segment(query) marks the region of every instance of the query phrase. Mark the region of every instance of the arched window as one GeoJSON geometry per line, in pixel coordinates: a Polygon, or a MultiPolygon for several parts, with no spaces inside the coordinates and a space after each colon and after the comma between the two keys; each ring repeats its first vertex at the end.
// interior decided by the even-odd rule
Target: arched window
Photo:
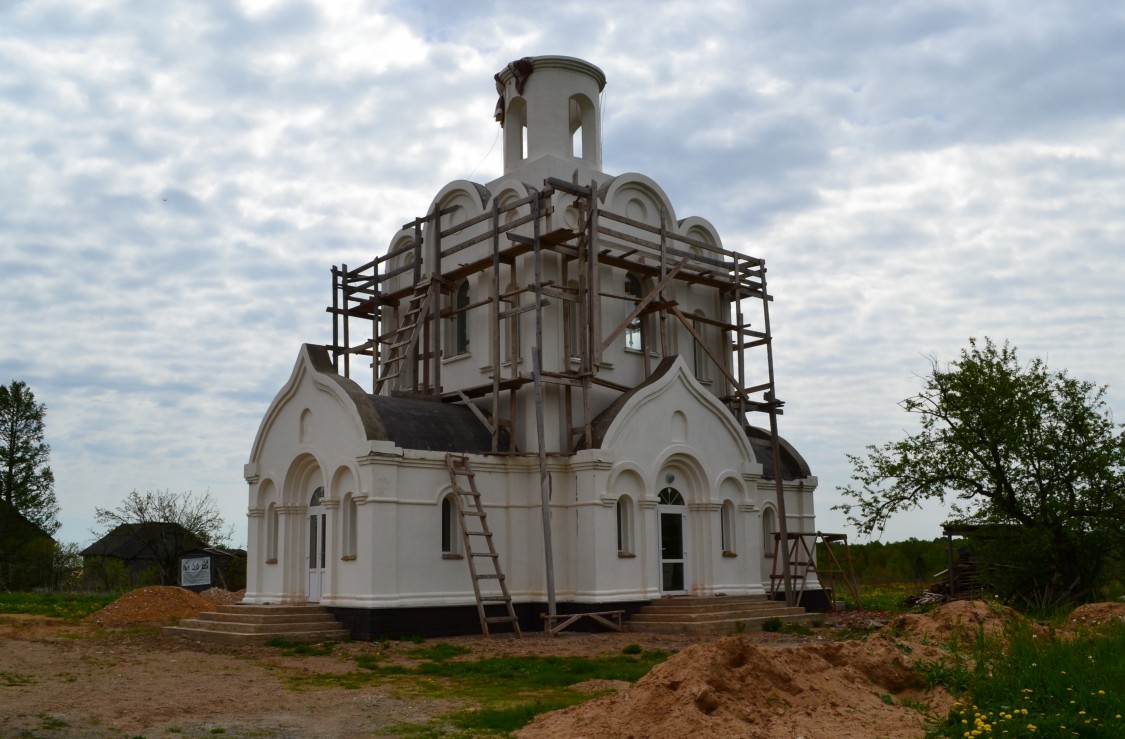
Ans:
{"type": "MultiPolygon", "coordinates": [[[[695,377],[701,382],[710,382],[710,359],[698,341],[693,341],[693,365],[695,377]]],[[[692,323],[694,331],[706,342],[710,341],[710,332],[708,324],[701,320],[703,312],[696,309],[692,323]]]]}
{"type": "MultiPolygon", "coordinates": [[[[643,319],[640,315],[630,321],[625,331],[625,349],[633,351],[644,351],[644,340],[643,319]]],[[[624,294],[632,300],[626,300],[624,315],[628,316],[636,307],[637,302],[643,297],[641,281],[634,273],[627,273],[624,282],[624,294]]]]}
{"type": "Polygon", "coordinates": [[[443,555],[459,555],[458,519],[457,503],[453,494],[444,497],[441,502],[441,551],[443,555]]]}
{"type": "Polygon", "coordinates": [[[617,546],[619,554],[633,554],[632,502],[628,496],[622,496],[617,500],[616,507],[617,539],[617,546]]]}
{"type": "Polygon", "coordinates": [[[577,280],[572,280],[567,283],[568,292],[576,297],[576,301],[564,301],[565,308],[564,319],[566,323],[565,328],[565,334],[568,345],[567,349],[569,357],[581,357],[580,339],[581,333],[579,304],[577,299],[579,292],[577,280]]]}
{"type": "Polygon", "coordinates": [[[734,505],[732,501],[728,500],[722,504],[720,511],[721,521],[721,549],[724,554],[732,554],[736,552],[735,543],[734,518],[734,505]]]}
{"type": "Polygon", "coordinates": [[[775,511],[771,508],[764,508],[762,515],[762,528],[763,548],[765,556],[772,557],[774,552],[774,534],[777,530],[775,511]]]}
{"type": "Polygon", "coordinates": [[[356,558],[358,548],[357,523],[357,504],[355,499],[349,494],[345,499],[343,510],[344,517],[343,526],[343,537],[344,541],[343,554],[344,558],[356,558]]]}
{"type": "Polygon", "coordinates": [[[323,500],[325,492],[324,488],[321,485],[314,490],[310,498],[309,507],[320,506],[323,500]]]}
{"type": "Polygon", "coordinates": [[[527,118],[526,101],[521,97],[513,97],[507,104],[502,124],[504,132],[504,158],[506,163],[513,165],[524,159],[527,155],[527,118]]]}
{"type": "Polygon", "coordinates": [[[459,284],[453,293],[450,307],[452,312],[448,319],[446,334],[447,340],[447,352],[450,357],[465,354],[469,351],[468,308],[470,301],[470,294],[469,281],[465,280],[459,284]]]}
{"type": "Polygon", "coordinates": [[[268,508],[266,519],[266,559],[267,563],[276,563],[278,554],[278,544],[279,514],[276,503],[271,503],[268,508]]]}
{"type": "Polygon", "coordinates": [[[569,105],[569,127],[572,139],[572,155],[576,158],[583,159],[597,165],[596,145],[597,139],[596,123],[597,117],[596,109],[588,98],[582,95],[575,95],[570,98],[569,105]]]}
{"type": "Polygon", "coordinates": [[[668,505],[683,506],[685,503],[682,494],[674,488],[670,487],[665,487],[660,491],[658,496],[660,505],[668,505]]]}

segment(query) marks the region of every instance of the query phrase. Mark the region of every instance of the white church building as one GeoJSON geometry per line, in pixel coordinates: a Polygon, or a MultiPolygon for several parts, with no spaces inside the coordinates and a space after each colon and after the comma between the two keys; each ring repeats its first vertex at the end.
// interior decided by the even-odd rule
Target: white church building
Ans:
{"type": "Polygon", "coordinates": [[[385,253],[365,265],[333,267],[333,344],[301,346],[291,375],[262,418],[244,473],[249,486],[248,583],[244,603],[325,604],[359,639],[406,633],[439,635],[480,631],[485,605],[493,629],[542,628],[541,614],[635,609],[654,600],[677,595],[753,595],[776,589],[775,531],[816,531],[812,498],[818,482],[796,450],[778,436],[765,262],[725,247],[714,226],[699,216],[681,217],[659,185],[645,175],[602,172],[601,109],[604,73],[584,60],[543,55],[514,62],[496,75],[504,154],[504,175],[486,185],[459,179],[440,188],[426,212],[391,236],[385,253]]]}

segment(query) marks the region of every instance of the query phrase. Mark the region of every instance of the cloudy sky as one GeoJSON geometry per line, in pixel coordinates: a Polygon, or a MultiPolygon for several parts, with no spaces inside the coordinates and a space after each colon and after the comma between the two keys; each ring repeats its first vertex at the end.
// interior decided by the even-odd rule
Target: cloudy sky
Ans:
{"type": "MultiPolygon", "coordinates": [[[[604,167],[610,173],[640,171],[664,185],[680,216],[703,215],[717,226],[727,247],[765,258],[770,270],[779,394],[787,403],[780,430],[802,450],[820,481],[820,529],[849,531],[832,507],[851,472],[845,456],[915,428],[896,403],[919,388],[930,354],[951,360],[971,335],[1008,339],[1025,355],[1110,386],[1109,404],[1125,416],[1125,14],[1117,3],[987,2],[661,2],[273,1],[5,0],[0,11],[0,382],[23,379],[48,407],[47,428],[65,541],[90,543],[95,506],[114,507],[131,489],[211,492],[244,543],[246,487],[241,475],[260,418],[292,367],[299,344],[329,342],[330,265],[368,261],[453,178],[489,181],[501,173],[492,75],[512,59],[545,53],[582,57],[605,70],[604,167]]],[[[893,521],[883,539],[937,536],[943,512],[931,509],[893,521]]]]}

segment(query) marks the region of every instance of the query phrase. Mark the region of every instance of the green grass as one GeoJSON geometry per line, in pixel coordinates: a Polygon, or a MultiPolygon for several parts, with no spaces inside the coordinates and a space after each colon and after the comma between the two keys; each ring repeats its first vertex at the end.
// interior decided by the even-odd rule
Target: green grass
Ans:
{"type": "Polygon", "coordinates": [[[396,735],[413,736],[463,736],[470,737],[509,733],[525,725],[540,713],[584,702],[595,696],[572,688],[576,684],[592,680],[619,680],[634,682],[670,655],[666,652],[631,650],[627,653],[596,657],[512,656],[465,659],[470,651],[462,646],[440,642],[403,651],[397,655],[410,661],[393,660],[385,653],[366,654],[353,658],[357,669],[346,673],[303,674],[290,680],[289,685],[296,690],[328,686],[354,688],[375,684],[389,685],[400,695],[468,701],[473,707],[442,716],[426,724],[401,724],[387,729],[396,735]]]}
{"type": "MultiPolygon", "coordinates": [[[[915,583],[893,583],[873,585],[863,584],[858,585],[860,599],[864,610],[899,612],[907,611],[912,609],[902,606],[902,601],[907,597],[921,592],[922,586],[915,583]]],[[[850,610],[856,609],[855,599],[851,595],[846,588],[840,588],[837,597],[845,602],[846,608],[850,610]]]]}
{"type": "Polygon", "coordinates": [[[1005,736],[1014,737],[1120,737],[1125,736],[1125,658],[1125,624],[1117,623],[1073,637],[1054,638],[1048,634],[1036,634],[1030,625],[1023,623],[1013,628],[1003,640],[980,640],[971,650],[976,665],[969,679],[966,693],[934,735],[946,737],[1005,736]]]}
{"type": "Polygon", "coordinates": [[[783,626],[783,622],[781,618],[774,616],[764,620],[760,626],[761,630],[765,632],[779,632],[783,626]]]}
{"type": "Polygon", "coordinates": [[[332,641],[318,643],[294,642],[281,638],[275,638],[268,641],[265,645],[280,649],[285,656],[325,656],[331,654],[336,643],[332,641]]]}
{"type": "Polygon", "coordinates": [[[471,653],[471,650],[465,647],[444,642],[440,642],[430,646],[411,650],[404,653],[408,656],[415,659],[438,662],[447,660],[453,657],[465,655],[471,653]]]}
{"type": "Polygon", "coordinates": [[[35,680],[33,677],[5,671],[0,671],[0,686],[10,687],[34,684],[35,680]]]}
{"type": "Polygon", "coordinates": [[[119,597],[113,594],[43,593],[12,592],[14,593],[0,593],[0,613],[31,614],[75,620],[80,620],[104,607],[119,597]]]}

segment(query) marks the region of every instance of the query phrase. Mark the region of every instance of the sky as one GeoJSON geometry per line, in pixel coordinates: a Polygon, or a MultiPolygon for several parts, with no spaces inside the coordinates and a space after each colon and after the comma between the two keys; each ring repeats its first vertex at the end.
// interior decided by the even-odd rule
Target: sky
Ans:
{"type": "MultiPolygon", "coordinates": [[[[767,260],[782,433],[799,448],[818,478],[817,528],[857,535],[833,507],[852,472],[846,456],[918,429],[897,403],[919,390],[932,358],[953,360],[971,337],[992,337],[1080,378],[1109,385],[1109,407],[1125,416],[1125,10],[1114,2],[864,2],[571,0],[561,4],[448,1],[0,0],[0,382],[24,380],[47,407],[46,428],[62,525],[56,539],[86,545],[95,539],[94,508],[114,508],[131,490],[209,493],[244,544],[248,487],[241,476],[260,420],[292,369],[300,344],[330,342],[331,265],[364,263],[383,251],[399,226],[422,213],[450,179],[493,180],[502,170],[492,75],[517,57],[551,54],[580,57],[604,70],[603,167],[608,173],[641,172],[662,185],[681,217],[698,214],[715,224],[726,247],[767,260]]],[[[932,506],[891,520],[882,540],[938,537],[945,510],[932,506]]]]}

